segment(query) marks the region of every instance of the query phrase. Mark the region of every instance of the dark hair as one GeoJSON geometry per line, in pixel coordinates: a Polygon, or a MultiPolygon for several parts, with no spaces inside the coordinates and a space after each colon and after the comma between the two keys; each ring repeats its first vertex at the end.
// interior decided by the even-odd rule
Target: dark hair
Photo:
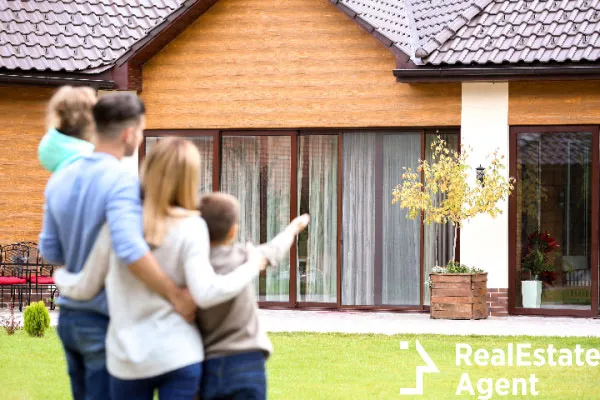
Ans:
{"type": "Polygon", "coordinates": [[[200,201],[199,210],[208,227],[210,242],[225,240],[232,227],[239,222],[239,203],[235,197],[224,193],[214,192],[201,197],[200,201]]]}
{"type": "Polygon", "coordinates": [[[138,122],[141,116],[145,115],[145,106],[141,99],[136,94],[125,92],[118,92],[105,95],[98,100],[93,109],[93,113],[97,131],[100,136],[107,136],[120,134],[124,124],[133,124],[138,122]]]}

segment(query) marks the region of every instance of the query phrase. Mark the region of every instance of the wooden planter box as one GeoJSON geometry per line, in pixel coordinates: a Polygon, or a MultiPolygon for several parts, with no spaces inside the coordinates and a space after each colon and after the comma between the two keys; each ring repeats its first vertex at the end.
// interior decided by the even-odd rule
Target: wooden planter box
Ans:
{"type": "Polygon", "coordinates": [[[487,289],[487,273],[480,273],[478,274],[430,274],[431,282],[431,306],[430,310],[431,318],[438,319],[485,319],[488,315],[488,309],[486,301],[487,289]]]}

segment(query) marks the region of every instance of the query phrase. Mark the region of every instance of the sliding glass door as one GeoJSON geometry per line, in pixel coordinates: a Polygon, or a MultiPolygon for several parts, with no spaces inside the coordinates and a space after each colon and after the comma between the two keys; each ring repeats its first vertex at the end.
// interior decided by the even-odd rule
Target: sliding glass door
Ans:
{"type": "Polygon", "coordinates": [[[512,211],[515,229],[511,236],[513,249],[511,293],[513,307],[519,313],[552,314],[583,315],[597,309],[597,276],[598,262],[597,233],[598,225],[597,162],[598,144],[597,129],[586,127],[541,127],[537,128],[513,128],[512,137],[515,155],[513,167],[517,180],[515,192],[512,199],[512,211]],[[528,300],[531,292],[537,285],[542,292],[534,296],[534,301],[528,300]],[[554,250],[548,251],[551,246],[554,250]]]}
{"type": "MultiPolygon", "coordinates": [[[[264,243],[271,239],[290,223],[291,174],[292,162],[291,154],[292,140],[291,136],[261,135],[223,135],[221,143],[221,170],[220,189],[237,197],[241,205],[241,216],[238,240],[243,242],[264,243]]],[[[286,258],[278,268],[269,268],[261,274],[256,283],[256,290],[259,301],[280,302],[290,302],[290,259],[286,258]]]]}
{"type": "Polygon", "coordinates": [[[338,203],[338,135],[307,135],[299,137],[298,160],[298,215],[309,213],[311,217],[311,222],[306,230],[298,236],[297,245],[297,301],[303,303],[324,303],[335,304],[337,300],[337,269],[338,221],[337,217],[338,203]]]}
{"type": "Polygon", "coordinates": [[[344,133],[343,138],[343,214],[342,228],[343,236],[342,291],[342,304],[356,306],[369,305],[419,306],[421,302],[421,269],[420,240],[421,234],[420,219],[412,220],[406,218],[406,212],[396,205],[391,205],[391,192],[399,182],[403,166],[416,168],[421,154],[421,133],[380,134],[369,132],[356,133],[344,133]]]}

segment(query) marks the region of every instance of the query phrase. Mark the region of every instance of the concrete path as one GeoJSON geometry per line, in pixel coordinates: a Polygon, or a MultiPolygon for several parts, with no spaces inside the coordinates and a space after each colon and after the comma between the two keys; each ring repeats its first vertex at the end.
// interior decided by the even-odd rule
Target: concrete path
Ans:
{"type": "MultiPolygon", "coordinates": [[[[261,322],[268,332],[320,332],[398,334],[435,334],[458,335],[499,335],[503,336],[518,335],[545,336],[600,337],[600,319],[533,317],[507,317],[473,321],[431,320],[428,314],[372,312],[277,310],[264,310],[260,311],[261,322]]],[[[58,311],[51,311],[51,325],[56,326],[58,318],[58,311]]],[[[4,308],[0,313],[0,320],[8,317],[8,313],[4,308]]],[[[16,317],[22,320],[22,313],[16,312],[16,317]]]]}

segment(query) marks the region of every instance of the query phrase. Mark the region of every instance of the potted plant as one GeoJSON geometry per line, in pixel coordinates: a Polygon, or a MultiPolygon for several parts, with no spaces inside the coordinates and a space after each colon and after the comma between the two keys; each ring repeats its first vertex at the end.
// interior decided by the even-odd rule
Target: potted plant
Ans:
{"type": "Polygon", "coordinates": [[[526,248],[521,260],[521,267],[523,271],[528,271],[530,276],[530,280],[522,280],[522,304],[524,308],[540,308],[541,304],[542,286],[543,280],[547,281],[547,277],[554,276],[550,274],[554,269],[554,257],[557,251],[560,247],[556,241],[546,232],[535,231],[528,236],[526,248]]]}
{"type": "Polygon", "coordinates": [[[402,182],[393,191],[393,203],[407,210],[407,217],[412,219],[422,217],[423,224],[451,224],[454,229],[454,239],[451,260],[445,268],[435,268],[430,275],[431,295],[431,318],[470,319],[486,318],[488,314],[486,305],[487,283],[487,273],[475,268],[466,267],[455,260],[458,229],[468,220],[479,214],[486,214],[495,217],[503,212],[498,205],[499,201],[507,198],[513,189],[514,179],[505,176],[503,158],[497,150],[488,156],[488,168],[478,168],[476,182],[471,182],[471,168],[468,161],[471,150],[462,145],[460,152],[449,148],[440,136],[432,144],[432,153],[431,162],[421,159],[416,170],[403,167],[402,182]]]}

